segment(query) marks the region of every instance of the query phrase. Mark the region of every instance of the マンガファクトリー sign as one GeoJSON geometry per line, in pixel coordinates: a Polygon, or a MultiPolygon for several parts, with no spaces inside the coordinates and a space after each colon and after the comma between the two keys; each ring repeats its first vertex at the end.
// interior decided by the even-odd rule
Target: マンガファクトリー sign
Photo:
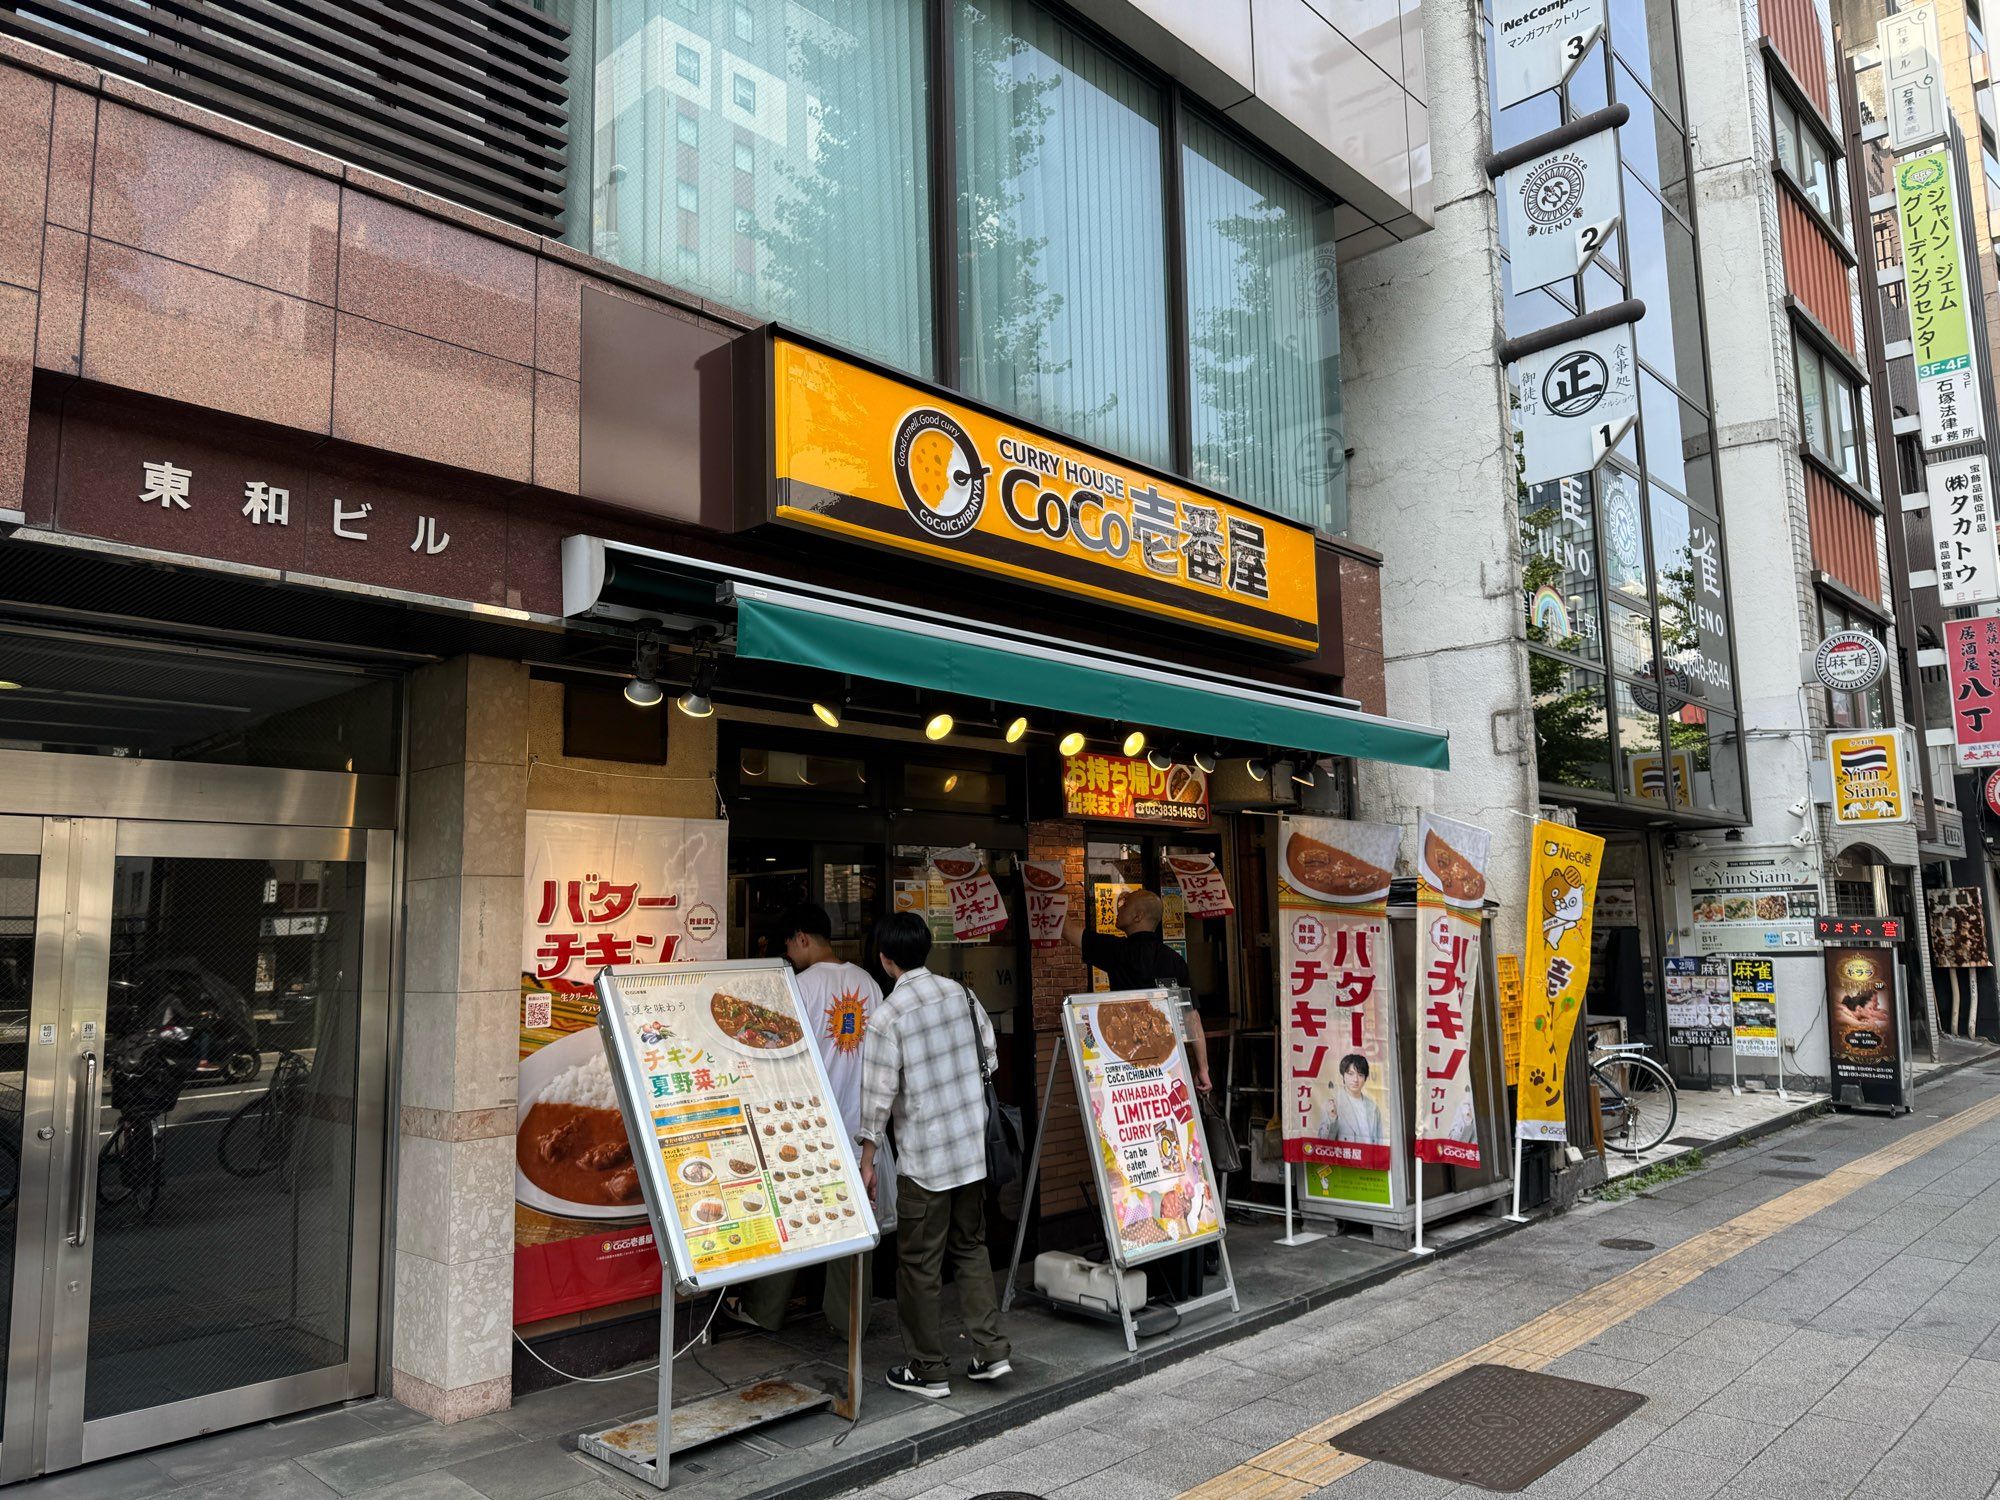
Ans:
{"type": "MultiPolygon", "coordinates": [[[[769,469],[745,474],[747,519],[774,520],[1271,644],[1312,651],[1318,643],[1317,557],[1312,530],[1067,441],[783,335],[758,333],[768,359],[769,469]]],[[[1345,462],[1338,449],[1314,462],[1345,462]]]]}
{"type": "Polygon", "coordinates": [[[1560,85],[1580,63],[1604,25],[1604,0],[1497,0],[1493,7],[1495,57],[1492,87],[1496,111],[1560,85]]]}
{"type": "Polygon", "coordinates": [[[1921,443],[1928,450],[1974,441],[1984,435],[1960,227],[1957,175],[1948,151],[1941,148],[1897,162],[1894,175],[1897,216],[1904,253],[1910,330],[1921,420],[1921,443]]]}
{"type": "Polygon", "coordinates": [[[1172,824],[1201,824],[1209,821],[1208,778],[1197,766],[1175,763],[1161,770],[1144,758],[1085,753],[1063,758],[1063,790],[1066,816],[1085,819],[1172,824]]]}

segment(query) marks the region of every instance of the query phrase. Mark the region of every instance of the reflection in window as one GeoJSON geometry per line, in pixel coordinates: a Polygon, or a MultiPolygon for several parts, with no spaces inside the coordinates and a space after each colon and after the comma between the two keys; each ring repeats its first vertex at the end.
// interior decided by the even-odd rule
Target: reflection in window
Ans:
{"type": "Polygon", "coordinates": [[[1771,98],[1776,159],[1791,181],[1818,211],[1838,225],[1839,217],[1834,190],[1834,163],[1829,151],[1816,130],[1796,112],[1781,91],[1773,87],[1771,98]]]}
{"type": "Polygon", "coordinates": [[[1626,237],[1632,295],[1646,302],[1647,314],[1636,326],[1642,360],[1675,385],[1701,401],[1706,398],[1693,237],[1628,169],[1625,178],[1626,237]]]}
{"type": "Polygon", "coordinates": [[[1721,538],[1715,522],[1657,488],[1651,494],[1652,537],[1665,681],[1676,691],[1692,699],[1728,703],[1733,695],[1729,656],[1728,609],[1721,538]]]}
{"type": "Polygon", "coordinates": [[[744,789],[810,790],[823,795],[843,793],[863,794],[866,788],[865,762],[857,758],[839,757],[746,746],[739,753],[739,773],[744,789]]]}
{"type": "Polygon", "coordinates": [[[1663,0],[1611,0],[1611,39],[1617,56],[1651,92],[1662,108],[1677,121],[1685,117],[1681,97],[1674,5],[1663,0]]]}
{"type": "Polygon", "coordinates": [[[1614,687],[1620,753],[1623,765],[1623,791],[1635,800],[1668,806],[1667,763],[1660,754],[1659,721],[1660,696],[1657,688],[1617,682],[1614,687]]]}
{"type": "Polygon", "coordinates": [[[765,4],[688,8],[673,0],[610,0],[597,6],[593,133],[578,132],[590,160],[589,248],[610,261],[840,342],[905,369],[928,374],[931,356],[923,6],[915,0],[852,0],[833,13],[765,4]],[[758,141],[767,167],[750,179],[737,172],[737,139],[758,141]],[[755,232],[739,238],[734,213],[689,211],[697,198],[744,211],[755,232]]]}
{"type": "Polygon", "coordinates": [[[1705,705],[1685,702],[1669,697],[1667,727],[1674,766],[1674,781],[1678,805],[1706,811],[1741,813],[1744,809],[1734,716],[1705,705]]]}
{"type": "Polygon", "coordinates": [[[1612,665],[1617,672],[1633,675],[1651,675],[1654,671],[1654,645],[1650,618],[1645,614],[1614,604],[1609,612],[1612,665]]]}
{"type": "Polygon", "coordinates": [[[1650,608],[1644,519],[1638,478],[1622,469],[1607,467],[1600,470],[1602,524],[1605,532],[1606,586],[1646,608],[1650,608]]]}
{"type": "Polygon", "coordinates": [[[1527,638],[1532,644],[1601,662],[1604,654],[1600,635],[1594,512],[1587,477],[1577,476],[1533,487],[1520,516],[1523,596],[1527,615],[1527,638]]]}
{"type": "Polygon", "coordinates": [[[1800,411],[1806,448],[1820,461],[1850,483],[1862,485],[1858,436],[1858,394],[1855,386],[1838,364],[1824,355],[1811,342],[1794,334],[1794,342],[1800,393],[1800,411]]]}
{"type": "Polygon", "coordinates": [[[1147,81],[1028,0],[988,0],[962,6],[955,34],[963,382],[972,394],[1121,454],[1162,465],[1171,462],[1160,92],[1147,81]]]}
{"type": "Polygon", "coordinates": [[[1628,105],[1632,116],[1620,130],[1621,160],[1659,193],[1662,199],[1685,217],[1688,213],[1686,143],[1677,126],[1659,111],[1622,62],[1615,67],[1618,100],[1628,105]]]}
{"type": "Polygon", "coordinates": [[[1604,675],[1530,650],[1528,656],[1530,685],[1533,701],[1539,775],[1541,782],[1580,789],[1613,790],[1604,675]]]}
{"type": "Polygon", "coordinates": [[[1188,291],[1193,477],[1334,535],[1346,530],[1344,425],[1340,397],[1336,281],[1330,205],[1203,120],[1190,115],[1182,160],[1188,291]]]}

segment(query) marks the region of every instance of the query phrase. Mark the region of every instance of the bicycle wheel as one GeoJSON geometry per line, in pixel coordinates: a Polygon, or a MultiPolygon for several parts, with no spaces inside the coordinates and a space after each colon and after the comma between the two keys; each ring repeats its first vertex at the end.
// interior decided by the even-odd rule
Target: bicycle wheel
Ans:
{"type": "Polygon", "coordinates": [[[224,1170],[239,1178],[254,1178],[271,1170],[282,1158],[287,1121],[280,1118],[275,1094],[268,1092],[238,1108],[225,1126],[218,1144],[218,1160],[224,1170]]]}
{"type": "Polygon", "coordinates": [[[1622,1119],[1615,1131],[1606,1131],[1606,1148],[1628,1155],[1638,1155],[1659,1145],[1670,1135],[1677,1119],[1677,1092],[1669,1073],[1656,1060],[1631,1054],[1603,1059],[1591,1069],[1621,1100],[1622,1119]]]}

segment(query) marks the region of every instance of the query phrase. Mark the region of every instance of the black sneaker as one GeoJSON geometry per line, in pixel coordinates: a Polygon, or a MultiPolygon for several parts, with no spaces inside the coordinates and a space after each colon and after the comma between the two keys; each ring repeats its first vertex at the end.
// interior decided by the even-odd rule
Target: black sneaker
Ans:
{"type": "Polygon", "coordinates": [[[917,1375],[908,1365],[890,1367],[885,1378],[888,1385],[930,1400],[941,1399],[949,1396],[950,1388],[947,1381],[926,1379],[917,1375]]]}
{"type": "Polygon", "coordinates": [[[984,1362],[974,1359],[967,1365],[967,1378],[978,1381],[990,1381],[1011,1374],[1011,1363],[1005,1356],[989,1362],[984,1362]]]}

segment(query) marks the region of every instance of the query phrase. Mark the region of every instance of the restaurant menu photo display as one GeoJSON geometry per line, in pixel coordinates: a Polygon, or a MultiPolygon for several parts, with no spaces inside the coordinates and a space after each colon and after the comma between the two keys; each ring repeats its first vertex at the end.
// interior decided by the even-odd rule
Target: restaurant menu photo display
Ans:
{"type": "Polygon", "coordinates": [[[1115,1262],[1127,1268],[1172,1251],[1221,1238],[1222,1224],[1218,1194],[1184,1050],[1178,1003],[1164,990],[1068,996],[1064,1013],[1078,1093],[1087,1103],[1099,1188],[1115,1262]]]}
{"type": "Polygon", "coordinates": [[[650,1184],[648,1206],[671,1252],[676,1282],[696,1291],[780,1268],[824,1262],[874,1246],[879,1233],[817,1049],[806,1030],[790,967],[779,959],[624,968],[600,975],[601,1025],[628,1118],[654,1146],[640,1164],[650,1184]]]}

